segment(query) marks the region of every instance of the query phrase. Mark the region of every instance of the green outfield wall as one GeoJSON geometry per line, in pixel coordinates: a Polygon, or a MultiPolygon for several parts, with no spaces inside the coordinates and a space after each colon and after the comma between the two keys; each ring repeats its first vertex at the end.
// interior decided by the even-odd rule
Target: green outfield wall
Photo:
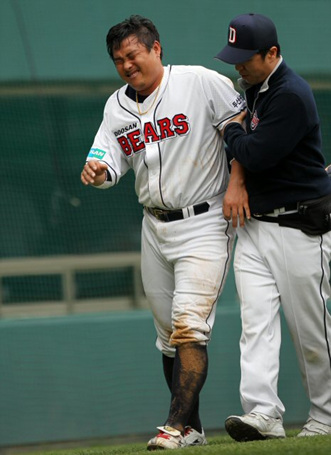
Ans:
{"type": "MultiPolygon", "coordinates": [[[[1,376],[0,399],[0,447],[81,440],[82,446],[85,440],[127,435],[154,435],[156,426],[163,423],[167,415],[170,396],[164,381],[161,366],[161,356],[154,346],[155,333],[150,311],[136,311],[131,313],[103,314],[57,317],[49,319],[0,320],[0,366],[1,376]]],[[[229,309],[220,305],[217,316],[213,337],[209,347],[209,375],[201,397],[201,414],[204,427],[208,431],[224,431],[224,420],[231,413],[241,413],[238,390],[239,384],[239,350],[240,318],[238,308],[229,309]]],[[[284,327],[279,394],[286,407],[285,425],[290,426],[301,423],[307,418],[308,404],[299,378],[297,364],[288,334],[284,327]]]]}
{"type": "Polygon", "coordinates": [[[158,27],[164,49],[164,60],[166,64],[201,64],[223,72],[234,74],[230,66],[215,60],[214,57],[224,45],[227,38],[228,23],[235,15],[252,12],[268,15],[274,20],[278,30],[280,43],[288,63],[296,70],[306,74],[313,71],[322,74],[329,74],[331,65],[329,46],[331,35],[330,27],[331,5],[329,0],[238,0],[169,0],[128,0],[124,2],[120,0],[1,0],[0,5],[1,30],[0,63],[1,67],[0,80],[63,79],[95,79],[116,77],[115,69],[106,54],[105,37],[110,27],[132,14],[140,14],[153,20],[158,27]]]}

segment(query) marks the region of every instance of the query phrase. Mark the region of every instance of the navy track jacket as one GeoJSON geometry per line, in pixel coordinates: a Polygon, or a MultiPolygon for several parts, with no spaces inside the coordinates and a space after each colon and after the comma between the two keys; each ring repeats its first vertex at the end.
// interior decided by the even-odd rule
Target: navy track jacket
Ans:
{"type": "Polygon", "coordinates": [[[327,194],[331,193],[331,180],[325,171],[325,160],[321,150],[321,137],[320,124],[316,105],[311,88],[306,82],[286,65],[284,60],[273,74],[262,84],[249,87],[245,92],[248,109],[246,120],[246,133],[239,123],[230,123],[225,127],[224,139],[228,148],[228,153],[244,166],[246,175],[246,185],[249,196],[250,209],[252,213],[268,213],[275,209],[301,201],[318,198],[327,194]]]}

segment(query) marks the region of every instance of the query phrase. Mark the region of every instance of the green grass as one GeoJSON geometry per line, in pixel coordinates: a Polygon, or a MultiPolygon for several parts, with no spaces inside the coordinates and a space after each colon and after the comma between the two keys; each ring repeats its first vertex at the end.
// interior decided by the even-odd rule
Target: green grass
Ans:
{"type": "MultiPolygon", "coordinates": [[[[326,455],[330,455],[331,451],[331,436],[321,436],[301,438],[296,437],[299,430],[291,430],[287,432],[287,439],[281,439],[240,443],[236,442],[226,435],[208,437],[208,445],[203,447],[198,447],[186,448],[168,451],[169,454],[196,455],[204,454],[209,455],[215,454],[226,455],[326,455]]],[[[60,450],[40,451],[25,453],[25,455],[128,455],[149,453],[146,449],[146,443],[135,443],[82,448],[78,448],[67,450],[60,450]]]]}

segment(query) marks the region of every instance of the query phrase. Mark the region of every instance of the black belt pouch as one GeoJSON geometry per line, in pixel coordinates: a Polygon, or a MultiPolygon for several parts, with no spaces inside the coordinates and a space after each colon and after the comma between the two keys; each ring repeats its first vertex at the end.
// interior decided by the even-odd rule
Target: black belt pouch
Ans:
{"type": "Polygon", "coordinates": [[[299,229],[308,235],[321,235],[331,231],[331,194],[329,194],[320,198],[312,200],[303,201],[298,204],[298,213],[278,216],[277,220],[279,225],[299,229]]]}

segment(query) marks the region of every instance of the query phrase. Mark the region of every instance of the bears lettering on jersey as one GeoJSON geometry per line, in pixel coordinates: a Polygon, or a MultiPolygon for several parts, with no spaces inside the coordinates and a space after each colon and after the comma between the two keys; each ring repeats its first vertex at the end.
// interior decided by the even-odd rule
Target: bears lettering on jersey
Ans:
{"type": "Polygon", "coordinates": [[[145,149],[145,145],[149,143],[154,143],[169,139],[178,136],[182,136],[188,134],[190,130],[190,126],[188,118],[185,114],[177,114],[171,119],[167,117],[157,120],[156,125],[151,122],[146,122],[143,126],[143,131],[135,124],[128,125],[115,132],[114,133],[118,142],[126,156],[130,156],[136,153],[138,153],[145,149]]]}

